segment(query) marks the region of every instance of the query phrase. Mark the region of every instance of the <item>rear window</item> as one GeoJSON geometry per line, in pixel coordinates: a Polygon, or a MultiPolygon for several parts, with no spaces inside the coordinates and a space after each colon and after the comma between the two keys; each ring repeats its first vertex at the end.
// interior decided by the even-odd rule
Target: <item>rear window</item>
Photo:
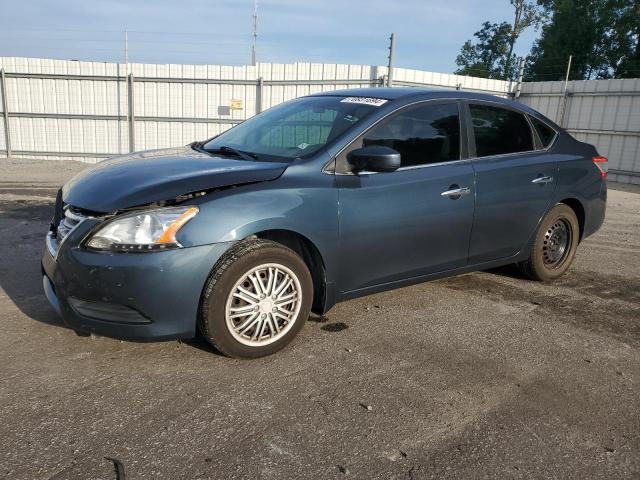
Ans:
{"type": "Polygon", "coordinates": [[[556,134],[555,130],[554,130],[546,124],[539,120],[535,118],[530,116],[531,121],[535,129],[542,144],[543,148],[549,147],[555,138],[556,134]]]}
{"type": "Polygon", "coordinates": [[[490,156],[529,151],[534,150],[532,131],[524,115],[515,111],[493,106],[474,104],[470,104],[470,108],[475,139],[477,157],[490,156]]]}

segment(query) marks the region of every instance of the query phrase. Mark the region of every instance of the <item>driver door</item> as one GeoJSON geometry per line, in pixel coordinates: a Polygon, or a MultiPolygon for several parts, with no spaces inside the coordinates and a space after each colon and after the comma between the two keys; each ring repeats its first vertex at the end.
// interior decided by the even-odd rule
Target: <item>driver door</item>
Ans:
{"type": "Polygon", "coordinates": [[[337,159],[336,179],[339,190],[340,262],[340,277],[339,288],[342,293],[355,291],[465,266],[467,262],[470,236],[474,210],[474,171],[466,156],[466,142],[459,104],[454,101],[429,101],[405,108],[380,122],[355,141],[337,159]],[[349,151],[372,144],[385,145],[401,153],[401,166],[396,172],[351,174],[346,157],[349,151]],[[462,188],[465,193],[456,196],[446,192],[462,188]]]}

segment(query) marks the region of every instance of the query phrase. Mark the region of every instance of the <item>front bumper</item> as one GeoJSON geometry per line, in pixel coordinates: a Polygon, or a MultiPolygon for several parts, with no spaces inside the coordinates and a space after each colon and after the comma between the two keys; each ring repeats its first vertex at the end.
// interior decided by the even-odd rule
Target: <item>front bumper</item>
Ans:
{"type": "Polygon", "coordinates": [[[233,243],[229,242],[157,252],[133,253],[94,252],[77,247],[92,227],[92,222],[86,222],[68,235],[53,255],[49,245],[45,248],[42,259],[43,283],[46,295],[52,305],[70,327],[84,333],[89,332],[104,336],[130,340],[160,340],[195,337],[200,297],[207,278],[216,262],[233,243]]]}

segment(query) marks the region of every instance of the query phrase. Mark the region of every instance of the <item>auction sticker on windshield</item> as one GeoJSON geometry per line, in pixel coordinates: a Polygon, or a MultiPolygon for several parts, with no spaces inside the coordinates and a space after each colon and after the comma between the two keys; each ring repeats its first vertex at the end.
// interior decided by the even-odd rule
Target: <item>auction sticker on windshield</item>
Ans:
{"type": "Polygon", "coordinates": [[[366,97],[347,97],[343,99],[342,98],[341,103],[354,103],[370,105],[379,107],[388,101],[385,99],[366,97]]]}

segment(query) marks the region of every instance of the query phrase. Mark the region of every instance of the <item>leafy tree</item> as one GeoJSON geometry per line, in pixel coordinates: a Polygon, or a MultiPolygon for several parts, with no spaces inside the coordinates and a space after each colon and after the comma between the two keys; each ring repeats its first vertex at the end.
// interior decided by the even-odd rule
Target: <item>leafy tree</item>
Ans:
{"type": "Polygon", "coordinates": [[[499,23],[484,22],[481,29],[473,34],[477,40],[474,44],[470,39],[464,44],[459,55],[456,59],[456,63],[460,68],[454,73],[462,75],[467,75],[488,78],[503,78],[506,64],[506,58],[510,49],[509,42],[511,35],[511,25],[505,22],[499,23]]]}
{"type": "Polygon", "coordinates": [[[481,29],[473,35],[476,39],[475,43],[469,40],[462,46],[461,51],[456,60],[456,64],[460,67],[455,73],[459,74],[501,79],[513,79],[517,75],[514,51],[516,41],[524,30],[531,26],[538,26],[542,18],[542,12],[532,0],[509,0],[514,9],[514,19],[512,25],[506,22],[498,23],[484,22],[481,29]]]}
{"type": "Polygon", "coordinates": [[[509,79],[514,79],[516,73],[514,70],[514,57],[513,53],[516,41],[522,32],[527,28],[531,26],[538,27],[543,19],[543,12],[538,8],[536,4],[526,0],[510,0],[511,5],[514,7],[514,19],[509,38],[509,50],[505,61],[504,78],[509,79]]]}
{"type": "Polygon", "coordinates": [[[604,21],[600,18],[608,0],[558,0],[548,3],[551,10],[551,21],[543,27],[541,38],[536,41],[528,58],[527,73],[527,79],[536,81],[553,80],[558,80],[564,77],[567,63],[569,56],[573,56],[570,74],[570,78],[591,78],[597,72],[606,77],[606,69],[607,61],[600,52],[604,38],[604,21]]]}
{"type": "Polygon", "coordinates": [[[624,4],[620,12],[618,21],[615,23],[614,29],[610,62],[613,66],[614,74],[615,78],[635,78],[640,77],[640,0],[630,0],[632,1],[622,2],[624,4]]]}
{"type": "Polygon", "coordinates": [[[550,21],[543,27],[541,37],[535,43],[527,62],[526,75],[528,80],[538,81],[563,79],[566,73],[566,68],[569,56],[573,56],[569,79],[616,78],[639,76],[639,70],[640,2],[636,0],[541,0],[541,4],[549,14],[550,21]]]}

